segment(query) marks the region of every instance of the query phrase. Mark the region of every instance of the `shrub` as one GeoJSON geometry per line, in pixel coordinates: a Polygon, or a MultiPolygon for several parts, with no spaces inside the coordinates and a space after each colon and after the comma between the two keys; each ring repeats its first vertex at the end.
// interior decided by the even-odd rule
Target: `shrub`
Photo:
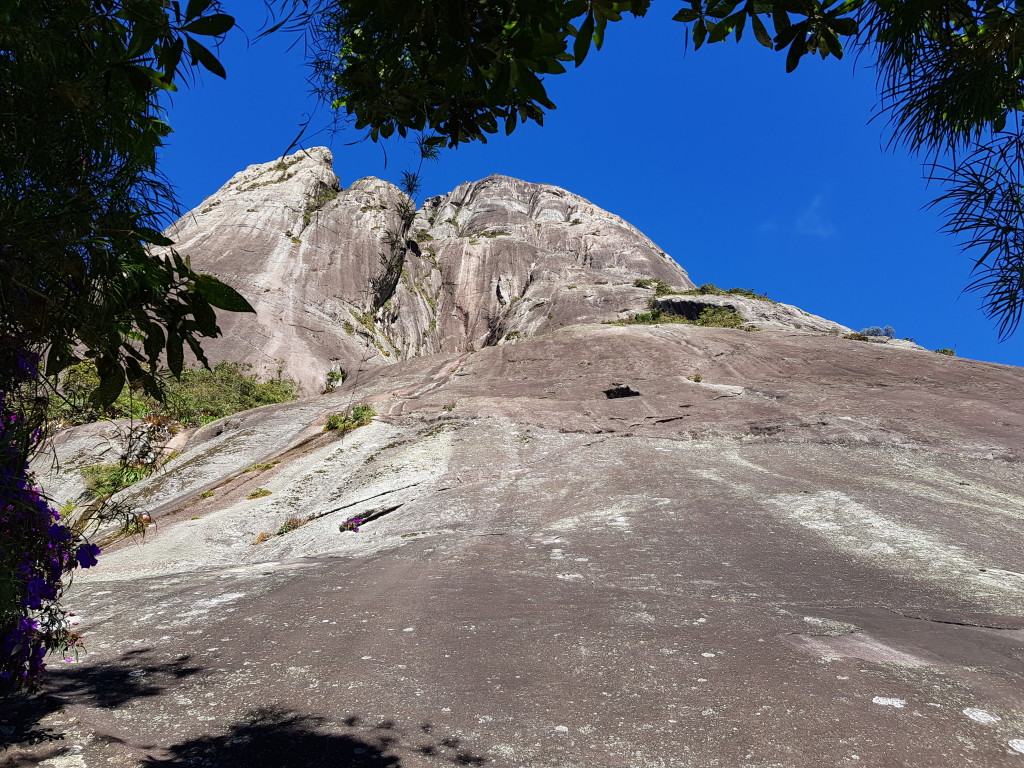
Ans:
{"type": "Polygon", "coordinates": [[[278,535],[283,535],[304,525],[309,522],[310,518],[303,518],[296,516],[291,516],[280,526],[277,532],[278,535]]]}
{"type": "Polygon", "coordinates": [[[343,383],[347,375],[344,371],[340,371],[330,370],[326,375],[326,385],[324,391],[325,394],[334,391],[338,384],[343,383]]]}
{"type": "Polygon", "coordinates": [[[861,330],[859,333],[864,336],[871,337],[882,337],[895,338],[895,331],[893,327],[889,326],[881,327],[873,326],[861,330]]]}
{"type": "Polygon", "coordinates": [[[297,398],[296,385],[294,381],[280,377],[262,381],[255,375],[250,374],[251,365],[242,363],[220,362],[211,369],[195,368],[183,371],[180,381],[169,382],[164,412],[176,421],[189,426],[197,426],[238,412],[265,405],[291,401],[297,398]]]}
{"type": "Polygon", "coordinates": [[[739,288],[722,289],[711,283],[709,283],[690,290],[679,292],[679,295],[720,295],[725,296],[734,295],[764,301],[771,303],[776,303],[766,295],[757,293],[751,290],[739,288]]]}
{"type": "Polygon", "coordinates": [[[952,357],[956,356],[955,350],[948,348],[940,348],[935,350],[936,353],[952,357]]]}
{"type": "Polygon", "coordinates": [[[92,499],[104,499],[123,489],[140,481],[152,473],[156,468],[152,465],[138,465],[134,466],[119,464],[99,464],[82,467],[80,471],[85,481],[86,492],[92,499]]]}
{"type": "Polygon", "coordinates": [[[370,405],[361,404],[355,406],[349,413],[335,413],[328,416],[324,431],[336,431],[347,432],[371,423],[373,417],[377,415],[370,405]]]}
{"type": "Polygon", "coordinates": [[[633,284],[636,287],[653,289],[656,297],[673,294],[678,294],[679,292],[672,288],[670,284],[660,279],[648,278],[636,279],[633,284]]]}
{"type": "Polygon", "coordinates": [[[855,333],[844,334],[842,337],[844,339],[856,340],[861,341],[870,341],[869,337],[861,333],[855,333]]]}
{"type": "Polygon", "coordinates": [[[638,313],[632,316],[627,322],[631,324],[657,324],[665,322],[669,323],[676,322],[683,322],[682,316],[677,315],[665,312],[659,309],[654,309],[649,312],[643,313],[638,313]]]}
{"type": "Polygon", "coordinates": [[[708,327],[741,328],[748,331],[759,330],[753,326],[744,326],[745,320],[739,313],[726,307],[705,307],[701,312],[696,320],[691,320],[681,315],[660,309],[653,309],[649,312],[635,314],[626,320],[618,321],[614,324],[626,325],[639,324],[687,324],[708,327]]]}
{"type": "Polygon", "coordinates": [[[739,328],[744,322],[743,317],[737,312],[726,307],[706,307],[700,314],[695,324],[700,326],[711,327],[739,328]]]}
{"type": "Polygon", "coordinates": [[[69,425],[85,424],[104,419],[161,417],[188,426],[197,426],[245,410],[268,404],[286,402],[296,399],[298,390],[294,381],[280,377],[264,381],[249,373],[251,365],[243,363],[221,362],[211,368],[185,368],[179,380],[169,379],[165,386],[165,400],[163,404],[150,397],[126,388],[112,405],[105,409],[97,410],[89,403],[88,396],[100,383],[94,363],[87,361],[69,367],[62,376],[59,385],[60,397],[52,398],[49,416],[52,420],[69,425]]]}

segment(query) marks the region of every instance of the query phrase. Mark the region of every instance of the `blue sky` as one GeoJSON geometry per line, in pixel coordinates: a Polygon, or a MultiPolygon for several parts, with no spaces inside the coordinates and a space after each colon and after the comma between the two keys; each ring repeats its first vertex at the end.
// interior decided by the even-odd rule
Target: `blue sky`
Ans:
{"type": "MultiPolygon", "coordinates": [[[[746,39],[684,52],[683,25],[669,21],[676,3],[654,3],[647,17],[610,25],[603,51],[592,51],[581,69],[547,79],[548,92],[559,108],[547,116],[544,128],[528,126],[507,137],[450,151],[425,168],[424,197],[447,192],[460,183],[499,173],[563,187],[629,220],[686,268],[695,282],[750,288],[854,328],[884,324],[930,348],[951,347],[962,357],[1024,366],[1024,330],[1000,344],[993,323],[982,315],[979,295],[961,292],[970,279],[970,260],[950,237],[938,233],[943,219],[925,207],[937,191],[923,182],[920,161],[900,149],[887,150],[884,118],[874,119],[877,86],[867,58],[823,61],[807,56],[793,74],[784,73],[784,58],[746,39]]],[[[192,208],[241,168],[281,156],[307,119],[311,122],[302,146],[330,145],[342,185],[371,174],[394,181],[416,161],[411,146],[392,141],[385,147],[362,141],[353,129],[331,130],[332,115],[309,94],[302,43],[281,32],[250,46],[237,29],[221,49],[227,81],[208,75],[173,96],[166,116],[174,131],[162,156],[162,168],[177,188],[184,208],[192,208]]],[[[265,16],[260,3],[224,3],[250,37],[256,36],[265,16]]]]}

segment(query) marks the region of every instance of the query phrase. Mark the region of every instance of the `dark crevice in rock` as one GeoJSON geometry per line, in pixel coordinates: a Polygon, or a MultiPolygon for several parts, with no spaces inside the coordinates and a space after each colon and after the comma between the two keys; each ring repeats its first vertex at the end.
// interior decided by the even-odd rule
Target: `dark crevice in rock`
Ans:
{"type": "Polygon", "coordinates": [[[616,385],[611,388],[603,391],[608,399],[613,399],[627,397],[634,397],[642,395],[639,391],[634,390],[627,385],[616,385]]]}
{"type": "Polygon", "coordinates": [[[738,312],[737,308],[730,304],[719,304],[697,300],[689,297],[670,296],[662,298],[655,298],[652,305],[652,309],[659,309],[672,314],[678,315],[689,321],[695,322],[699,319],[702,312],[707,309],[717,309],[722,306],[734,312],[738,312]]]}
{"type": "MultiPolygon", "coordinates": [[[[894,609],[890,609],[892,613],[905,618],[939,624],[1009,631],[1019,631],[1023,628],[1020,624],[1021,619],[1014,617],[1008,617],[1005,623],[986,622],[981,619],[974,621],[968,619],[958,620],[952,618],[942,619],[905,613],[894,609]]],[[[998,621],[997,617],[992,617],[998,621]]]]}
{"type": "Polygon", "coordinates": [[[376,498],[405,490],[418,486],[421,483],[414,483],[407,486],[385,491],[341,506],[330,510],[326,514],[331,514],[353,507],[370,500],[376,498]]]}

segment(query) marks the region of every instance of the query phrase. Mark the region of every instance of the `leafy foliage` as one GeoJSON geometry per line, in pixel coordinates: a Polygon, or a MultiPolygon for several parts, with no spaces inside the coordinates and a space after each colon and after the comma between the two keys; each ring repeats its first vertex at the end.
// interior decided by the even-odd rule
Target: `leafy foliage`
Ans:
{"type": "Polygon", "coordinates": [[[774,304],[775,302],[766,295],[757,293],[751,290],[739,288],[722,289],[711,283],[707,283],[690,290],[679,292],[680,295],[720,295],[725,296],[736,295],[744,297],[768,302],[774,304]]]}
{"type": "Polygon", "coordinates": [[[156,170],[157,150],[170,129],[160,118],[157,96],[197,66],[223,75],[222,68],[200,38],[220,39],[235,23],[210,0],[192,0],[185,6],[158,0],[8,0],[0,5],[0,261],[0,522],[0,692],[33,686],[42,671],[45,652],[75,648],[80,641],[68,631],[59,600],[74,568],[94,566],[99,548],[85,538],[92,525],[121,515],[118,506],[97,505],[84,520],[68,525],[33,485],[27,461],[38,446],[48,411],[42,379],[52,379],[83,355],[95,362],[96,378],[90,399],[96,408],[116,401],[127,379],[158,395],[156,369],[163,354],[172,369],[180,370],[185,345],[198,351],[198,338],[217,334],[214,309],[250,310],[243,298],[212,276],[197,275],[175,251],[151,251],[172,245],[159,231],[175,207],[171,190],[156,170]]]}
{"type": "MultiPolygon", "coordinates": [[[[348,0],[328,3],[311,16],[317,51],[315,66],[323,93],[335,107],[355,118],[356,129],[368,128],[372,140],[427,130],[439,134],[435,144],[481,141],[501,128],[510,134],[521,121],[543,123],[544,110],[553,108],[541,76],[566,72],[565,62],[575,59],[567,50],[577,31],[570,21],[587,13],[580,39],[602,34],[607,21],[620,19],[619,6],[646,10],[649,1],[620,3],[603,0],[499,0],[348,0]]],[[[578,61],[586,54],[581,48],[578,61]]]]}
{"type": "MultiPolygon", "coordinates": [[[[935,201],[947,219],[945,227],[975,258],[975,277],[967,289],[982,293],[984,310],[997,322],[1001,338],[1013,333],[1024,314],[1024,197],[1021,193],[1024,150],[1024,85],[1024,15],[1011,0],[685,0],[673,19],[684,24],[695,49],[732,38],[738,42],[748,28],[757,44],[785,53],[785,68],[792,72],[807,55],[841,58],[850,39],[872,55],[879,75],[881,112],[889,116],[893,142],[925,155],[927,178],[941,182],[945,189],[935,201]]],[[[651,0],[326,0],[311,5],[303,0],[277,0],[293,9],[291,16],[309,24],[314,44],[314,77],[323,96],[375,140],[416,130],[437,134],[426,139],[433,146],[457,146],[532,121],[542,125],[545,111],[555,108],[543,80],[584,62],[592,46],[601,49],[609,23],[646,14],[651,0]]]]}
{"type": "Polygon", "coordinates": [[[148,0],[120,3],[85,0],[9,0],[0,10],[0,147],[0,317],[0,382],[9,387],[17,376],[13,358],[23,351],[47,351],[45,373],[53,377],[84,354],[96,362],[100,382],[92,396],[97,406],[113,403],[128,379],[157,395],[156,367],[162,354],[174,373],[181,370],[185,344],[202,360],[198,337],[218,335],[214,309],[252,311],[244,298],[214,277],[195,273],[158,230],[175,208],[172,192],[156,170],[156,153],[169,129],[161,118],[156,98],[196,65],[223,76],[223,69],[199,38],[221,38],[235,23],[211,0],[192,0],[183,12],[178,3],[148,0]]]}
{"type": "Polygon", "coordinates": [[[251,364],[222,362],[209,369],[190,367],[183,369],[180,379],[166,377],[160,381],[164,389],[162,401],[130,389],[123,391],[114,402],[104,408],[96,408],[89,395],[97,385],[99,376],[92,362],[82,362],[69,367],[60,378],[59,390],[61,397],[51,399],[51,420],[68,425],[90,423],[101,419],[132,418],[136,419],[159,418],[186,426],[197,426],[239,412],[264,405],[291,401],[297,397],[297,386],[293,380],[281,378],[262,380],[251,372],[251,364]]]}
{"type": "Polygon", "coordinates": [[[80,470],[85,482],[87,492],[92,499],[106,498],[121,490],[142,480],[154,471],[154,466],[145,464],[130,466],[122,464],[98,464],[84,467],[80,470]]]}
{"type": "Polygon", "coordinates": [[[311,520],[311,517],[289,516],[277,530],[277,535],[283,535],[301,527],[311,520]]]}
{"type": "Polygon", "coordinates": [[[739,313],[726,307],[705,307],[700,313],[696,321],[672,312],[657,308],[652,309],[648,312],[635,314],[626,320],[619,321],[615,324],[626,325],[681,324],[696,325],[706,327],[740,328],[751,331],[758,330],[752,326],[744,326],[745,320],[739,313]]]}
{"type": "MultiPolygon", "coordinates": [[[[545,111],[556,108],[546,93],[543,76],[565,73],[567,63],[582,65],[592,46],[601,49],[609,22],[620,21],[624,15],[645,16],[651,0],[344,0],[330,0],[298,14],[310,24],[316,49],[314,68],[322,93],[333,105],[355,119],[356,129],[368,128],[371,140],[423,130],[436,133],[433,144],[454,146],[467,141],[486,141],[488,134],[513,132],[518,125],[532,121],[542,125],[545,111]]],[[[734,35],[738,41],[749,20],[756,39],[765,46],[788,50],[786,67],[792,70],[806,53],[843,57],[840,37],[856,34],[858,23],[852,14],[861,0],[745,0],[689,0],[689,7],[679,11],[673,19],[691,25],[695,48],[734,35]]]]}
{"type": "Polygon", "coordinates": [[[862,16],[868,39],[874,41],[882,91],[882,108],[889,117],[894,140],[927,157],[926,174],[946,189],[933,203],[947,219],[943,230],[957,238],[965,250],[973,256],[975,278],[966,289],[982,293],[985,312],[996,321],[1000,337],[1005,339],[1017,329],[1024,311],[1024,209],[1022,163],[1024,156],[1024,128],[1021,121],[1024,93],[1021,77],[1024,72],[1024,20],[1016,3],[993,0],[924,1],[876,0],[864,4],[862,16]]]}
{"type": "Polygon", "coordinates": [[[350,412],[330,414],[324,427],[324,431],[334,431],[347,432],[370,423],[376,414],[372,406],[361,404],[355,406],[350,412]]]}

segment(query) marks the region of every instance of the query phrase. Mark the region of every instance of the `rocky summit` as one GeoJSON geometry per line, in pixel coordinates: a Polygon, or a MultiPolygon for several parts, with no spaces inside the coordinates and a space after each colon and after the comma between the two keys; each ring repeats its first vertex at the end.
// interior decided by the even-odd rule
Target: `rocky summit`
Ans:
{"type": "MultiPolygon", "coordinates": [[[[175,437],[178,454],[160,472],[115,496],[152,516],[146,535],[114,541],[67,595],[88,646],[78,659],[52,661],[48,698],[26,703],[2,732],[9,764],[73,768],[101,766],[500,766],[568,768],[984,767],[1024,765],[1024,381],[1019,368],[945,357],[904,342],[843,338],[851,330],[793,307],[745,295],[693,295],[687,273],[631,225],[565,190],[495,175],[426,201],[417,211],[397,188],[374,178],[339,187],[327,149],[313,149],[241,172],[171,229],[177,249],[248,296],[258,314],[223,318],[224,336],[207,346],[212,360],[244,361],[300,381],[307,398],[237,414],[175,437]],[[693,325],[710,306],[741,316],[736,328],[693,325]],[[376,415],[357,429],[324,429],[358,405],[376,415]]],[[[37,468],[56,502],[77,501],[81,469],[117,439],[118,424],[69,429],[54,441],[58,465],[37,468]]]]}

